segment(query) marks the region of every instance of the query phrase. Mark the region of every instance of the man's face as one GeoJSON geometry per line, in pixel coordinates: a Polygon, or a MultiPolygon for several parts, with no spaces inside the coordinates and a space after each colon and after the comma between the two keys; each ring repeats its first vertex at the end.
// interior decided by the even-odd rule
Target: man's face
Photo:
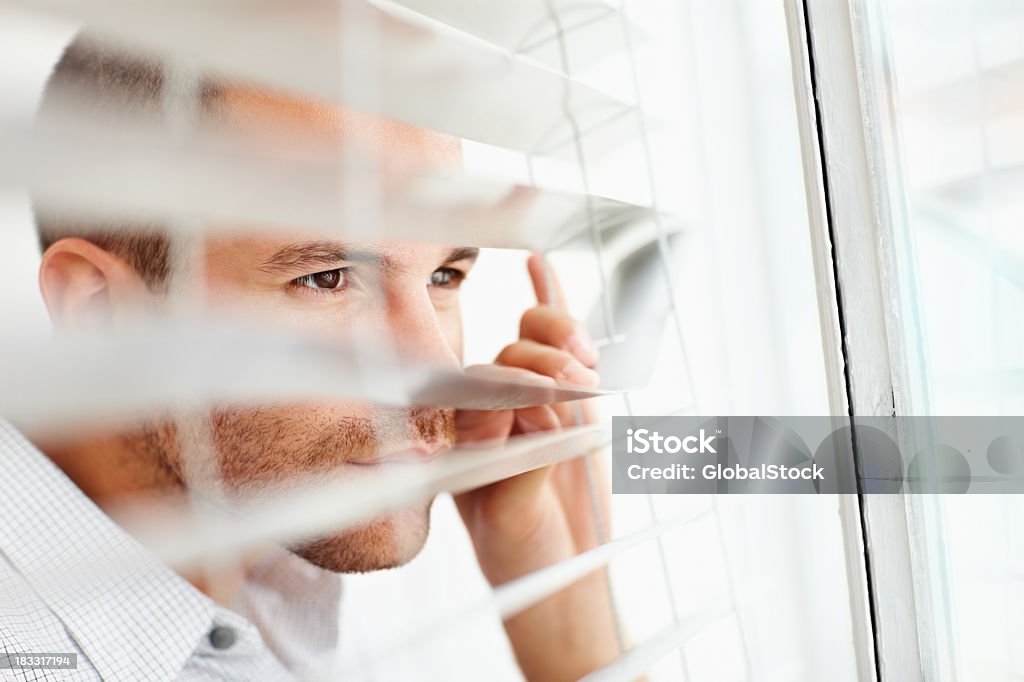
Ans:
{"type": "MultiPolygon", "coordinates": [[[[461,366],[462,342],[459,290],[476,257],[476,249],[403,242],[371,242],[347,238],[342,223],[338,235],[304,235],[299,232],[244,232],[207,238],[201,267],[190,283],[211,309],[254,314],[278,327],[323,342],[390,340],[399,355],[453,368],[461,366]]],[[[406,467],[435,456],[454,440],[453,412],[428,408],[397,409],[352,402],[309,403],[274,406],[226,408],[213,412],[211,435],[219,457],[221,483],[228,494],[260,491],[323,475],[354,477],[376,468],[406,467]]],[[[214,125],[297,144],[344,145],[348,142],[373,151],[388,180],[399,180],[402,173],[458,164],[458,142],[432,133],[339,110],[240,90],[220,92],[214,125]]],[[[296,553],[316,564],[334,571],[364,571],[399,565],[416,556],[427,535],[429,502],[295,548],[296,553]]],[[[176,460],[169,464],[178,472],[188,468],[176,460]]],[[[176,448],[172,457],[181,458],[186,448],[176,448]]]]}

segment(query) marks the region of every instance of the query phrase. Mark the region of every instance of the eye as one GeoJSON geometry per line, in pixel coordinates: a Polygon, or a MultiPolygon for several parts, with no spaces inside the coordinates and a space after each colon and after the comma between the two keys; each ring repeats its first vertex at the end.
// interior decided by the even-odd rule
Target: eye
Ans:
{"type": "Polygon", "coordinates": [[[432,273],[429,279],[429,285],[433,287],[444,288],[458,288],[462,283],[466,277],[465,273],[457,269],[451,268],[439,268],[432,273]]]}
{"type": "Polygon", "coordinates": [[[332,290],[343,288],[347,281],[347,274],[345,269],[334,269],[313,274],[302,276],[292,281],[295,285],[312,289],[327,290],[332,290]]]}

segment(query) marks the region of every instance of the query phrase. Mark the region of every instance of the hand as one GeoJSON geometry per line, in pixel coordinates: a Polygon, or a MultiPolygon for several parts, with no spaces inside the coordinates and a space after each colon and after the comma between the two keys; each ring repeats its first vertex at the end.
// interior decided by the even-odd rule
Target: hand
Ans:
{"type": "MultiPolygon", "coordinates": [[[[457,496],[457,506],[471,537],[484,574],[493,586],[564,560],[597,545],[599,524],[608,525],[610,493],[605,471],[597,455],[589,455],[512,477],[457,496]],[[596,520],[588,476],[588,458],[601,517],[596,520]]],[[[599,570],[504,623],[519,662],[527,679],[574,680],[614,658],[619,653],[605,572],[599,570]]],[[[519,340],[506,347],[498,356],[496,365],[467,369],[491,375],[542,375],[558,381],[590,387],[597,386],[598,376],[592,369],[599,355],[582,326],[565,313],[564,293],[541,256],[533,254],[527,264],[539,304],[522,316],[519,340]]],[[[455,417],[459,442],[507,438],[512,435],[555,429],[576,424],[578,415],[587,424],[597,419],[591,404],[585,403],[566,403],[503,411],[459,411],[455,417]]]]}

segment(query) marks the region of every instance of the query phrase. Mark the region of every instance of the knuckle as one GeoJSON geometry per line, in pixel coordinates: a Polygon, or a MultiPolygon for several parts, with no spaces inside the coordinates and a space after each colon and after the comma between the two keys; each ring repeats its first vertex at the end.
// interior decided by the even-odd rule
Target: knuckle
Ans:
{"type": "Polygon", "coordinates": [[[527,310],[522,316],[520,322],[520,330],[523,331],[544,324],[548,318],[550,309],[547,305],[537,305],[527,310]]]}
{"type": "Polygon", "coordinates": [[[560,346],[577,330],[578,322],[566,313],[554,309],[548,306],[538,306],[526,312],[523,316],[520,323],[520,337],[525,338],[534,338],[543,340],[551,345],[560,346]]]}

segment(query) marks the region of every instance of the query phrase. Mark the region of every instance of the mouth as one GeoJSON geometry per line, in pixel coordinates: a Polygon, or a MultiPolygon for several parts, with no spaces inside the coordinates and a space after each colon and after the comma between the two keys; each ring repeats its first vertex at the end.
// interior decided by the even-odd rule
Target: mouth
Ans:
{"type": "Polygon", "coordinates": [[[446,451],[451,448],[452,443],[445,441],[419,441],[399,443],[383,448],[381,452],[372,458],[346,461],[346,463],[362,467],[369,467],[390,464],[422,464],[435,460],[446,451]]]}

